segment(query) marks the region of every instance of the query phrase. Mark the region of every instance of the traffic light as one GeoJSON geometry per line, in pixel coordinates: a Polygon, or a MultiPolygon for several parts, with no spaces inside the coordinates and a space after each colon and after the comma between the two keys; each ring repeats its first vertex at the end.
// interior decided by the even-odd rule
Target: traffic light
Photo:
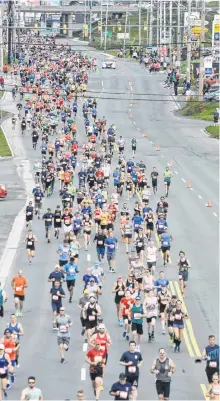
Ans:
{"type": "Polygon", "coordinates": [[[101,32],[102,30],[102,21],[98,21],[98,31],[101,32]]]}
{"type": "Polygon", "coordinates": [[[145,32],[147,29],[147,21],[144,21],[144,28],[143,28],[145,32]]]}
{"type": "Polygon", "coordinates": [[[188,36],[186,35],[184,35],[183,42],[186,44],[188,40],[188,36]]]}
{"type": "Polygon", "coordinates": [[[67,34],[67,26],[65,23],[63,26],[63,33],[64,35],[67,34]]]}
{"type": "Polygon", "coordinates": [[[117,23],[118,31],[121,31],[121,23],[119,22],[117,23]]]}
{"type": "Polygon", "coordinates": [[[112,33],[115,33],[115,27],[113,25],[112,29],[112,33]]]}

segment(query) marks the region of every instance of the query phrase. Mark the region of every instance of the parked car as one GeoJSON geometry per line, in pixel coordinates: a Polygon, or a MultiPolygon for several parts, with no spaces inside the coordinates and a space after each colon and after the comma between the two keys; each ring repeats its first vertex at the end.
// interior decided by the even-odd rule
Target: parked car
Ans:
{"type": "Polygon", "coordinates": [[[114,59],[105,59],[102,63],[102,69],[116,69],[116,63],[114,59]]]}
{"type": "Polygon", "coordinates": [[[6,198],[7,194],[7,190],[5,186],[6,185],[0,184],[0,199],[2,199],[6,198]]]}
{"type": "Polygon", "coordinates": [[[208,88],[208,93],[216,91],[219,91],[220,90],[220,86],[219,83],[218,83],[211,85],[209,89],[208,88]]]}
{"type": "Polygon", "coordinates": [[[203,83],[209,83],[207,84],[212,85],[218,83],[219,83],[219,74],[213,74],[208,77],[205,77],[203,81],[205,82],[203,83]]]}
{"type": "Polygon", "coordinates": [[[204,100],[207,101],[218,101],[220,92],[218,89],[217,91],[215,91],[207,92],[204,96],[204,100]]]}

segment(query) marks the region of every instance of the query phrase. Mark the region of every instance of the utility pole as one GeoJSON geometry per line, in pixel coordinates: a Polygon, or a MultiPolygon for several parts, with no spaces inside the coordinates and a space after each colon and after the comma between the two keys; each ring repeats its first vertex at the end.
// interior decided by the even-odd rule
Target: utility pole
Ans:
{"type": "Polygon", "coordinates": [[[108,0],[107,1],[106,13],[105,24],[105,32],[104,45],[104,49],[106,52],[107,44],[107,33],[108,17],[108,0]]]}
{"type": "Polygon", "coordinates": [[[164,57],[165,59],[166,49],[166,3],[164,0],[163,7],[163,12],[164,16],[163,20],[164,24],[163,22],[164,39],[164,57]]]}
{"type": "Polygon", "coordinates": [[[14,24],[13,23],[13,1],[11,0],[9,0],[8,5],[8,64],[11,64],[12,49],[13,45],[13,28],[12,28],[14,24]]]}
{"type": "Polygon", "coordinates": [[[142,30],[141,23],[141,0],[139,0],[139,51],[140,49],[142,37],[141,39],[141,28],[142,30]]]}
{"type": "Polygon", "coordinates": [[[3,8],[4,7],[0,6],[0,69],[2,72],[3,64],[3,30],[2,26],[3,22],[3,8]]]}
{"type": "Polygon", "coordinates": [[[125,55],[126,52],[126,39],[127,27],[128,13],[126,9],[125,25],[124,30],[124,34],[123,49],[125,55]]]}
{"type": "Polygon", "coordinates": [[[18,5],[18,26],[17,33],[18,49],[18,54],[20,58],[20,51],[21,47],[20,42],[20,6],[21,8],[20,0],[19,0],[18,5]]]}
{"type": "Polygon", "coordinates": [[[92,41],[92,0],[90,0],[90,20],[89,25],[90,23],[89,29],[90,27],[89,40],[90,44],[92,41]]]}
{"type": "Polygon", "coordinates": [[[84,13],[84,23],[86,26],[87,20],[87,0],[83,0],[85,1],[85,2],[84,6],[85,4],[84,13]]]}
{"type": "MultiPolygon", "coordinates": [[[[160,13],[159,4],[158,2],[157,4],[157,26],[156,24],[157,28],[157,50],[158,52],[160,37],[160,22],[159,24],[160,18],[160,13]]],[[[159,1],[161,0],[158,0],[159,3],[159,1]]]]}
{"type": "Polygon", "coordinates": [[[153,40],[153,0],[151,0],[150,7],[150,16],[149,21],[150,19],[149,24],[149,32],[148,43],[151,47],[153,40]]]}
{"type": "Polygon", "coordinates": [[[190,83],[191,79],[191,0],[188,0],[188,22],[187,33],[188,37],[187,44],[187,83],[190,83]]]}
{"type": "Polygon", "coordinates": [[[102,36],[103,32],[103,8],[102,10],[103,3],[102,5],[103,1],[104,0],[101,0],[101,24],[100,39],[100,49],[102,46],[102,42],[103,34],[102,36]]]}
{"type": "Polygon", "coordinates": [[[204,55],[203,57],[204,51],[205,33],[205,0],[202,0],[201,9],[201,23],[200,42],[200,61],[199,80],[199,100],[202,101],[203,99],[203,84],[204,66],[204,55]]]}
{"type": "Polygon", "coordinates": [[[180,19],[180,1],[182,0],[178,0],[177,9],[177,55],[178,67],[180,66],[181,54],[181,36],[180,19]]]}
{"type": "Polygon", "coordinates": [[[160,32],[159,30],[160,34],[159,45],[161,48],[162,40],[162,0],[160,0],[160,9],[159,7],[160,11],[160,16],[158,21],[156,22],[159,23],[159,28],[160,32]]]}
{"type": "Polygon", "coordinates": [[[171,63],[172,59],[172,10],[173,12],[172,5],[172,1],[170,1],[169,16],[169,50],[170,64],[173,64],[171,63]]]}

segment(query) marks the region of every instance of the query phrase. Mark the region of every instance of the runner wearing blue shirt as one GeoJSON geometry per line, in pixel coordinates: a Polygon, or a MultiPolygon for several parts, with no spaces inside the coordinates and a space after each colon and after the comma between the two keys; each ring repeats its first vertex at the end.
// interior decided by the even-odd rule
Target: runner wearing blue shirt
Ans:
{"type": "Polygon", "coordinates": [[[66,264],[67,264],[69,259],[70,245],[69,245],[67,240],[65,240],[64,239],[63,244],[59,245],[57,252],[59,255],[59,263],[60,267],[62,267],[66,264]]]}
{"type": "Polygon", "coordinates": [[[169,263],[170,257],[170,252],[172,237],[167,231],[167,227],[165,227],[165,231],[161,236],[161,250],[163,254],[163,259],[164,265],[165,267],[166,263],[169,263]]]}
{"type": "Polygon", "coordinates": [[[69,263],[65,264],[63,268],[63,271],[66,276],[67,289],[68,289],[70,295],[69,299],[69,303],[71,303],[72,302],[73,290],[75,286],[76,274],[76,273],[80,273],[79,272],[78,266],[74,263],[75,259],[72,257],[71,256],[69,263]]]}
{"type": "Polygon", "coordinates": [[[131,399],[132,391],[132,387],[130,383],[126,381],[126,375],[123,373],[122,372],[119,376],[119,381],[113,384],[109,393],[111,395],[115,397],[114,399],[117,400],[127,400],[131,399]]]}
{"type": "Polygon", "coordinates": [[[117,189],[120,188],[121,182],[121,173],[118,168],[118,166],[114,172],[113,171],[114,185],[117,189]]]}
{"type": "Polygon", "coordinates": [[[139,233],[137,232],[141,229],[139,228],[142,228],[143,220],[144,222],[142,215],[141,217],[138,213],[134,213],[136,214],[132,217],[134,232],[137,233],[139,233]]]}
{"type": "Polygon", "coordinates": [[[108,236],[105,241],[105,245],[107,249],[107,259],[109,267],[109,272],[115,273],[115,263],[116,251],[118,248],[118,240],[113,236],[113,232],[111,231],[110,231],[108,236]]]}
{"type": "Polygon", "coordinates": [[[154,287],[158,288],[157,289],[157,293],[161,292],[162,286],[164,286],[168,287],[169,285],[169,280],[165,278],[165,275],[163,271],[160,271],[159,276],[159,277],[154,283],[154,287]]]}
{"type": "Polygon", "coordinates": [[[85,290],[86,288],[89,283],[91,278],[93,278],[94,279],[96,284],[98,284],[98,280],[97,277],[92,274],[91,273],[91,268],[89,268],[88,267],[87,272],[83,277],[83,281],[85,285],[85,290]]]}

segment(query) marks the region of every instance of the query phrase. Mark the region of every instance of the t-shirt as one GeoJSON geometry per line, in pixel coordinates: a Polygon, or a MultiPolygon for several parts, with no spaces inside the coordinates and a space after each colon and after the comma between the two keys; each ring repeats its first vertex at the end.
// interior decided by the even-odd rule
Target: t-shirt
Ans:
{"type": "Polygon", "coordinates": [[[70,246],[68,245],[61,245],[58,247],[59,259],[61,261],[68,261],[69,256],[70,246]]]}
{"type": "Polygon", "coordinates": [[[70,332],[69,327],[67,327],[65,326],[72,323],[72,321],[69,315],[65,315],[63,316],[57,316],[56,321],[56,322],[58,329],[57,336],[60,337],[70,337],[70,332]]]}
{"type": "Polygon", "coordinates": [[[83,277],[83,281],[85,282],[85,286],[87,286],[91,278],[93,278],[95,281],[95,283],[99,283],[98,282],[97,278],[93,275],[91,275],[85,274],[83,277]]]}
{"type": "Polygon", "coordinates": [[[49,280],[56,279],[54,280],[52,285],[54,286],[54,281],[58,281],[60,282],[65,277],[63,272],[61,271],[55,271],[51,272],[48,278],[49,280]]]}
{"type": "MultiPolygon", "coordinates": [[[[164,285],[162,286],[168,286],[169,284],[169,280],[165,279],[166,278],[162,279],[161,278],[157,279],[154,283],[155,288],[156,287],[164,285]]],[[[157,288],[157,292],[161,292],[162,288],[157,288]]]]}
{"type": "Polygon", "coordinates": [[[65,265],[64,265],[63,269],[66,274],[66,279],[67,281],[71,280],[75,280],[76,278],[76,273],[78,273],[79,272],[78,267],[76,264],[68,263],[65,265]]]}
{"type": "Polygon", "coordinates": [[[128,314],[128,312],[130,308],[134,303],[134,299],[130,298],[129,299],[125,297],[124,296],[121,300],[122,308],[122,316],[127,316],[128,314]]]}
{"type": "Polygon", "coordinates": [[[153,247],[148,247],[147,250],[147,262],[156,262],[156,255],[157,249],[154,245],[153,247]]]}
{"type": "Polygon", "coordinates": [[[107,253],[114,253],[116,250],[116,245],[118,241],[115,237],[109,238],[111,237],[107,237],[105,241],[105,245],[110,245],[108,246],[107,247],[107,253]]]}
{"type": "Polygon", "coordinates": [[[125,366],[125,373],[126,377],[137,377],[139,376],[139,372],[138,363],[143,360],[143,359],[140,352],[132,352],[128,351],[124,353],[123,354],[120,360],[122,362],[127,362],[125,363],[132,361],[133,363],[133,364],[129,366],[125,366]]]}
{"type": "Polygon", "coordinates": [[[31,388],[30,389],[29,387],[24,389],[24,393],[26,397],[24,397],[28,400],[40,400],[41,397],[42,399],[42,394],[41,390],[35,387],[31,388]]]}
{"type": "Polygon", "coordinates": [[[62,301],[62,297],[58,294],[65,295],[65,293],[62,287],[58,288],[52,287],[50,291],[52,303],[61,303],[62,301]]]}
{"type": "Polygon", "coordinates": [[[151,172],[151,175],[152,181],[156,181],[158,177],[159,173],[158,175],[158,172],[154,171],[156,172],[151,172]]]}
{"type": "Polygon", "coordinates": [[[129,396],[131,391],[132,391],[132,387],[130,383],[126,382],[125,384],[121,384],[119,380],[118,382],[114,383],[111,388],[110,393],[113,392],[120,392],[120,394],[115,396],[115,400],[129,400],[129,396]]]}
{"type": "Polygon", "coordinates": [[[19,295],[24,295],[25,292],[24,287],[26,287],[28,284],[26,278],[22,276],[21,277],[17,276],[15,277],[14,277],[12,281],[14,290],[14,294],[19,295]]]}
{"type": "Polygon", "coordinates": [[[104,271],[102,267],[98,266],[96,266],[98,267],[94,266],[91,271],[92,274],[96,277],[97,277],[98,283],[100,286],[101,279],[104,275],[104,271]]]}
{"type": "Polygon", "coordinates": [[[96,244],[98,245],[95,245],[99,248],[105,248],[105,245],[106,235],[102,234],[96,234],[94,238],[95,241],[96,239],[96,244]]]}

